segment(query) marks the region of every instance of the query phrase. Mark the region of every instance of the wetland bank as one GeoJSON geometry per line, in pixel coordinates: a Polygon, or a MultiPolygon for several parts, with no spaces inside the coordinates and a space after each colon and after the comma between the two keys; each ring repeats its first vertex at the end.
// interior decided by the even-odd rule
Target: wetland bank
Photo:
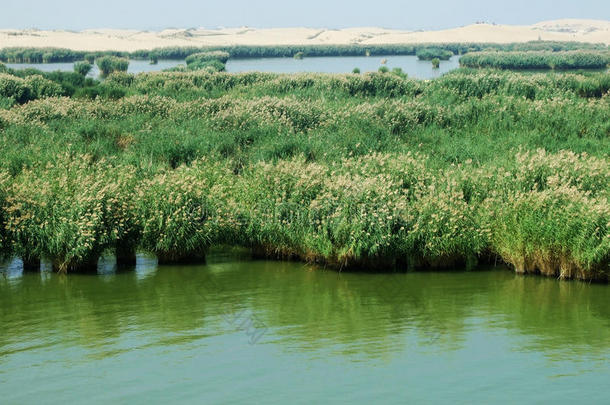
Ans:
{"type": "Polygon", "coordinates": [[[110,74],[102,83],[74,74],[8,70],[0,78],[4,109],[0,111],[2,147],[0,186],[2,231],[0,245],[4,257],[20,256],[26,264],[49,258],[60,271],[77,271],[93,267],[102,253],[123,250],[117,257],[132,262],[137,249],[157,254],[163,263],[205,256],[206,248],[217,245],[245,246],[267,257],[294,258],[339,268],[373,267],[385,270],[455,266],[473,267],[477,262],[505,261],[518,272],[537,272],[562,278],[607,279],[610,252],[609,221],[609,78],[607,73],[523,73],[461,69],[431,81],[413,80],[399,73],[325,74],[213,73],[207,69],[189,72],[110,74]]]}
{"type": "Polygon", "coordinates": [[[479,24],[443,32],[423,33],[373,29],[319,30],[167,30],[162,33],[114,31],[0,31],[0,142],[0,392],[5,403],[56,402],[211,403],[376,402],[605,402],[610,368],[610,107],[609,40],[603,38],[607,22],[583,23],[571,21],[516,27],[479,24]],[[482,40],[494,40],[504,31],[502,43],[446,42],[478,32],[482,40]],[[269,40],[279,33],[308,39],[283,46],[269,40]],[[558,41],[604,39],[605,44],[558,41]],[[258,45],[240,43],[259,35],[258,45]],[[72,45],[85,37],[86,48],[72,45]]]}
{"type": "MultiPolygon", "coordinates": [[[[386,271],[455,267],[470,269],[482,263],[506,263],[518,273],[535,273],[567,279],[607,280],[610,260],[610,216],[609,191],[610,77],[606,71],[568,71],[537,73],[460,68],[433,80],[412,79],[399,69],[361,74],[279,74],[256,72],[233,74],[221,72],[231,54],[218,51],[191,54],[186,65],[167,72],[126,74],[128,60],[104,55],[94,60],[107,74],[102,82],[77,73],[0,68],[0,124],[3,155],[0,159],[0,251],[5,258],[20,257],[26,268],[36,270],[43,258],[61,272],[95,271],[100,255],[115,254],[119,265],[133,265],[138,250],[155,254],[161,263],[203,261],[208,248],[221,245],[245,247],[265,258],[296,259],[334,268],[386,271]]],[[[552,53],[552,61],[576,68],[608,62],[607,50],[560,50],[552,53]]],[[[489,57],[495,60],[531,62],[531,53],[493,51],[489,57]]],[[[432,57],[451,50],[426,51],[432,57]]]]}

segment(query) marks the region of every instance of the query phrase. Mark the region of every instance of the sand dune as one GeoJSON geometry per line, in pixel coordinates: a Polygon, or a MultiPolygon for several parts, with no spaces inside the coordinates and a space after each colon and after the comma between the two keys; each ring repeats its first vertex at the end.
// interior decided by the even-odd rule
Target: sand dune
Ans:
{"type": "Polygon", "coordinates": [[[129,51],[171,46],[274,45],[327,44],[375,44],[441,42],[493,42],[497,43],[522,42],[537,40],[575,41],[610,44],[610,21],[568,19],[543,22],[529,26],[477,24],[451,29],[435,31],[409,31],[393,30],[371,27],[349,28],[340,30],[316,28],[291,28],[257,29],[249,27],[217,29],[168,29],[161,31],[148,31],[105,29],[90,29],[78,32],[61,30],[46,31],[38,30],[18,30],[4,29],[0,30],[0,47],[59,47],[77,50],[108,50],[129,51]]]}

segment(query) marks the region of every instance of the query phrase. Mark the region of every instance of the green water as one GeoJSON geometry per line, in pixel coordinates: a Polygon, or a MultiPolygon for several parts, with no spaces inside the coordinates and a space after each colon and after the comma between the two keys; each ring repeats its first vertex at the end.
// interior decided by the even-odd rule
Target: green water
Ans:
{"type": "Polygon", "coordinates": [[[503,268],[470,272],[414,273],[399,275],[351,274],[315,269],[302,264],[235,259],[229,256],[214,256],[206,266],[174,267],[158,265],[141,257],[135,271],[94,275],[21,274],[16,268],[5,268],[0,274],[0,390],[2,403],[250,403],[390,403],[450,401],[459,403],[570,402],[601,403],[608,400],[610,371],[610,286],[518,276],[503,268]]]}

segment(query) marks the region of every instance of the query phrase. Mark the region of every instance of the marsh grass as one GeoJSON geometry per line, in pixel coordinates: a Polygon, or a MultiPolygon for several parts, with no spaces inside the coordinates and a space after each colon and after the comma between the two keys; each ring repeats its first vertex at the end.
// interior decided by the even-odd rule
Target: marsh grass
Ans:
{"type": "Polygon", "coordinates": [[[96,59],[96,63],[100,70],[101,75],[104,77],[116,72],[127,72],[129,64],[129,60],[125,58],[122,58],[114,56],[104,56],[96,59]]]}
{"type": "MultiPolygon", "coordinates": [[[[610,82],[605,74],[527,74],[482,70],[460,70],[430,81],[416,81],[394,72],[343,75],[186,72],[182,73],[112,74],[99,86],[125,95],[117,98],[40,97],[0,111],[0,251],[3,255],[50,259],[60,271],[83,271],[94,265],[100,255],[109,251],[129,263],[138,248],[156,254],[162,263],[203,260],[208,249],[217,245],[244,246],[264,257],[305,260],[341,269],[367,268],[380,270],[462,266],[470,268],[491,258],[505,261],[517,270],[565,278],[606,279],[609,272],[610,126],[610,82]]],[[[44,88],[45,82],[26,84],[26,78],[6,74],[10,97],[44,88]]]]}
{"type": "Polygon", "coordinates": [[[575,51],[553,52],[545,51],[507,52],[475,52],[467,54],[460,58],[460,66],[476,68],[493,68],[518,70],[535,69],[554,69],[563,70],[586,69],[606,69],[610,63],[610,51],[589,51],[579,50],[575,51]]]}

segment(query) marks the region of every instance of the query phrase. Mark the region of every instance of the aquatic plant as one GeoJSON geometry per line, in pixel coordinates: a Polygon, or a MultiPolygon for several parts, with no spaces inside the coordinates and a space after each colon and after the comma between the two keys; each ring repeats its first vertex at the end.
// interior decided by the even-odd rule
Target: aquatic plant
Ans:
{"type": "Polygon", "coordinates": [[[419,60],[431,60],[435,59],[444,60],[449,60],[453,56],[453,52],[449,50],[443,49],[439,47],[431,47],[427,48],[422,48],[417,50],[416,54],[419,60]]]}
{"type": "Polygon", "coordinates": [[[220,51],[210,51],[208,52],[203,52],[192,54],[186,57],[186,62],[187,66],[196,63],[203,63],[207,62],[218,61],[224,64],[228,61],[230,55],[228,52],[220,51]]]}
{"type": "Polygon", "coordinates": [[[162,263],[204,259],[208,247],[221,244],[249,247],[260,256],[306,260],[337,268],[399,269],[459,266],[473,267],[477,262],[504,261],[519,271],[536,272],[568,278],[603,279],[608,275],[608,216],[610,172],[608,157],[610,122],[610,81],[605,73],[556,73],[530,74],[502,71],[460,69],[428,82],[409,79],[398,73],[325,74],[213,73],[202,71],[139,74],[115,73],[89,87],[80,74],[45,76],[31,71],[8,75],[14,89],[28,88],[28,102],[0,108],[0,201],[0,221],[5,221],[2,250],[33,263],[46,256],[62,271],[85,271],[102,252],[112,252],[123,264],[133,264],[136,249],[155,253],[162,263]],[[80,86],[72,97],[29,96],[49,82],[65,91],[71,82],[80,86]],[[107,96],[80,98],[87,88],[107,96]]]}
{"type": "Polygon", "coordinates": [[[103,251],[113,246],[117,240],[121,240],[124,233],[129,233],[128,225],[121,214],[129,210],[124,200],[130,169],[124,170],[113,167],[103,160],[94,163],[88,155],[72,157],[65,155],[60,155],[57,162],[38,166],[31,169],[24,169],[13,181],[7,201],[6,210],[8,217],[6,228],[15,254],[31,261],[45,257],[51,260],[55,269],[62,272],[75,271],[89,271],[97,269],[97,260],[103,251]]]}
{"type": "Polygon", "coordinates": [[[88,62],[76,62],[74,65],[74,71],[79,74],[83,76],[87,76],[91,70],[92,69],[92,65],[88,62]]]}
{"type": "Polygon", "coordinates": [[[11,255],[11,242],[8,236],[7,231],[6,224],[8,220],[8,214],[6,210],[7,206],[6,201],[9,187],[10,177],[7,172],[1,171],[0,174],[0,260],[4,260],[11,255]]]}
{"type": "Polygon", "coordinates": [[[505,261],[513,265],[517,273],[540,273],[544,275],[565,278],[594,279],[607,279],[610,273],[610,205],[607,199],[594,198],[576,187],[563,184],[557,184],[545,190],[539,191],[518,192],[505,200],[495,201],[485,208],[491,210],[495,208],[496,220],[491,221],[493,247],[505,261]]]}
{"type": "MultiPolygon", "coordinates": [[[[225,64],[229,58],[229,53],[221,51],[212,51],[208,52],[203,52],[190,55],[186,59],[186,71],[204,71],[212,73],[225,71],[225,64]]],[[[179,71],[182,69],[178,68],[177,69],[173,69],[173,71],[179,71]]]]}
{"type": "Polygon", "coordinates": [[[103,56],[105,57],[96,58],[96,63],[100,70],[102,76],[107,76],[112,73],[117,72],[126,72],[128,69],[129,63],[128,59],[112,56],[103,56]]]}
{"type": "Polygon", "coordinates": [[[558,69],[562,70],[577,69],[605,69],[610,63],[610,52],[606,51],[589,51],[579,50],[577,51],[554,52],[544,51],[508,52],[475,52],[465,55],[460,58],[460,65],[465,67],[482,68],[515,69],[558,69]]]}
{"type": "Polygon", "coordinates": [[[156,254],[160,263],[175,263],[204,261],[206,249],[212,244],[219,242],[224,235],[218,234],[226,218],[222,214],[222,208],[215,195],[216,183],[223,174],[222,166],[202,160],[193,162],[191,166],[182,165],[174,170],[160,172],[153,177],[140,183],[135,190],[135,207],[142,232],[141,248],[156,254]]]}

